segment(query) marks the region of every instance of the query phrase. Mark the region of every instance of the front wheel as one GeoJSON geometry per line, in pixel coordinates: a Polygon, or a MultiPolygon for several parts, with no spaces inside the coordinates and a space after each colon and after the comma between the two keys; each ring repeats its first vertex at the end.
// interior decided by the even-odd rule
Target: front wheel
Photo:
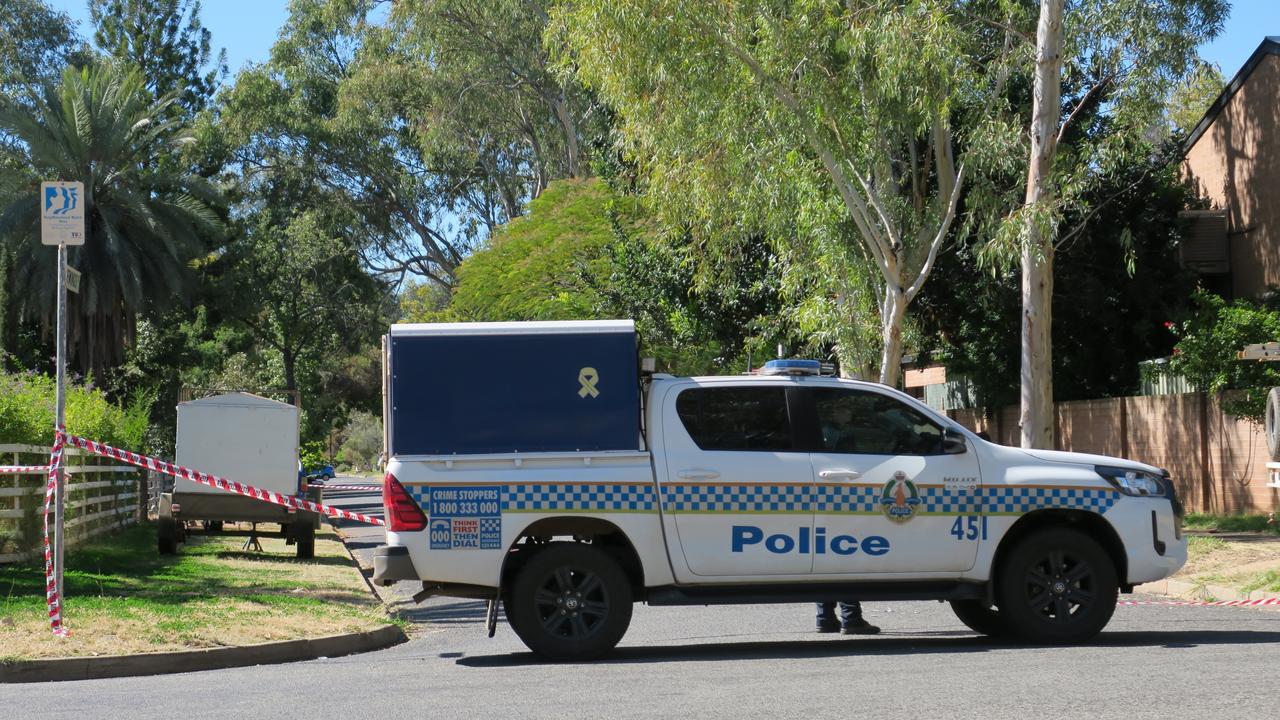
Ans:
{"type": "Polygon", "coordinates": [[[1118,596],[1118,580],[1114,564],[1100,545],[1086,534],[1068,528],[1053,528],[1036,532],[1022,539],[1007,557],[1000,570],[997,590],[1000,613],[1016,636],[1032,642],[1049,643],[1083,642],[1093,637],[1105,627],[1114,612],[1118,596]]]}
{"type": "Polygon", "coordinates": [[[982,601],[976,600],[951,600],[950,604],[956,616],[962,623],[975,632],[992,637],[1005,637],[1009,635],[1009,625],[1000,614],[999,610],[982,601]]]}
{"type": "Polygon", "coordinates": [[[629,625],[633,604],[630,582],[614,559],[598,548],[581,543],[554,543],[537,552],[519,572],[512,588],[504,603],[510,624],[520,638],[535,653],[552,660],[584,660],[596,658],[611,650],[621,639],[629,625]]]}

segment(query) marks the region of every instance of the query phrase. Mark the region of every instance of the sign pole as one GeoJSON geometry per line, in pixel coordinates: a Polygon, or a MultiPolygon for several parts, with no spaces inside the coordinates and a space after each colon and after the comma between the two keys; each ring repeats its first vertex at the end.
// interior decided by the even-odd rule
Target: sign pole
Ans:
{"type": "MultiPolygon", "coordinates": [[[[56,370],[56,411],[55,428],[60,429],[65,427],[66,378],[66,361],[67,247],[66,243],[58,243],[56,370]]],[[[55,498],[56,505],[55,544],[55,577],[59,601],[63,602],[65,598],[63,580],[65,540],[64,536],[65,520],[65,461],[57,466],[55,498]]]]}
{"type": "MultiPolygon", "coordinates": [[[[57,246],[56,394],[55,433],[65,428],[67,337],[68,245],[83,245],[85,240],[87,199],[83,181],[47,181],[41,183],[38,201],[41,209],[41,244],[57,246]]],[[[55,477],[55,526],[53,544],[54,581],[59,604],[65,599],[64,581],[66,487],[65,463],[59,463],[55,477]]]]}

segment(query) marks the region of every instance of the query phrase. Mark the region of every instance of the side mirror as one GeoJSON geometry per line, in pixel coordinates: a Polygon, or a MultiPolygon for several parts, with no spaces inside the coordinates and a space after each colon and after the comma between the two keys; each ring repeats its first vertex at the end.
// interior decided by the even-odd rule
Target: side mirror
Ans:
{"type": "Polygon", "coordinates": [[[963,454],[967,452],[967,443],[964,435],[953,429],[945,429],[942,438],[942,449],[944,454],[963,454]]]}

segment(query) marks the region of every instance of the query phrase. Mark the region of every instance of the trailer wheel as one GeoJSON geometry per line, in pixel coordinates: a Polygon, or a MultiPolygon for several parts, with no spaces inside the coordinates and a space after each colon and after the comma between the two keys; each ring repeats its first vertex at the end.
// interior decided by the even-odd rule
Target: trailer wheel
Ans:
{"type": "Polygon", "coordinates": [[[296,555],[298,559],[310,559],[315,557],[315,527],[310,523],[300,521],[294,524],[296,531],[294,538],[297,546],[296,555]]]}
{"type": "Polygon", "coordinates": [[[158,548],[159,555],[173,555],[177,553],[178,534],[177,527],[177,522],[171,517],[165,517],[161,516],[158,520],[157,530],[158,548]]]}
{"type": "Polygon", "coordinates": [[[1064,528],[1048,528],[1025,537],[1011,550],[1000,571],[997,590],[1000,616],[1006,620],[1014,634],[1028,641],[1042,643],[1068,643],[1088,641],[1105,627],[1115,610],[1119,590],[1116,571],[1110,557],[1092,537],[1075,530],[1064,528]]]}
{"type": "Polygon", "coordinates": [[[504,600],[507,616],[518,637],[535,653],[551,660],[586,660],[599,657],[613,648],[626,632],[632,615],[633,603],[630,582],[615,560],[603,551],[590,545],[578,543],[554,543],[537,552],[520,570],[510,592],[504,600]]]}
{"type": "Polygon", "coordinates": [[[1272,387],[1268,394],[1265,409],[1265,433],[1270,457],[1272,461],[1280,461],[1280,387],[1272,387]]]}
{"type": "Polygon", "coordinates": [[[967,627],[980,634],[996,638],[1005,637],[1010,634],[1008,623],[1001,617],[998,609],[988,606],[985,602],[977,600],[951,600],[950,604],[957,618],[967,627]]]}

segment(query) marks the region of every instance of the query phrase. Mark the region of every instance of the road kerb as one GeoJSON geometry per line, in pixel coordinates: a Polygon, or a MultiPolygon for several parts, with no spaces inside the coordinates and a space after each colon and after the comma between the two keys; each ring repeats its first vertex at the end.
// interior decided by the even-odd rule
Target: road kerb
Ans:
{"type": "Polygon", "coordinates": [[[42,659],[25,661],[0,662],[0,683],[20,683],[80,680],[179,673],[301,661],[327,657],[336,657],[387,648],[408,640],[401,627],[390,625],[375,630],[317,638],[258,644],[246,646],[131,655],[42,659]]]}

